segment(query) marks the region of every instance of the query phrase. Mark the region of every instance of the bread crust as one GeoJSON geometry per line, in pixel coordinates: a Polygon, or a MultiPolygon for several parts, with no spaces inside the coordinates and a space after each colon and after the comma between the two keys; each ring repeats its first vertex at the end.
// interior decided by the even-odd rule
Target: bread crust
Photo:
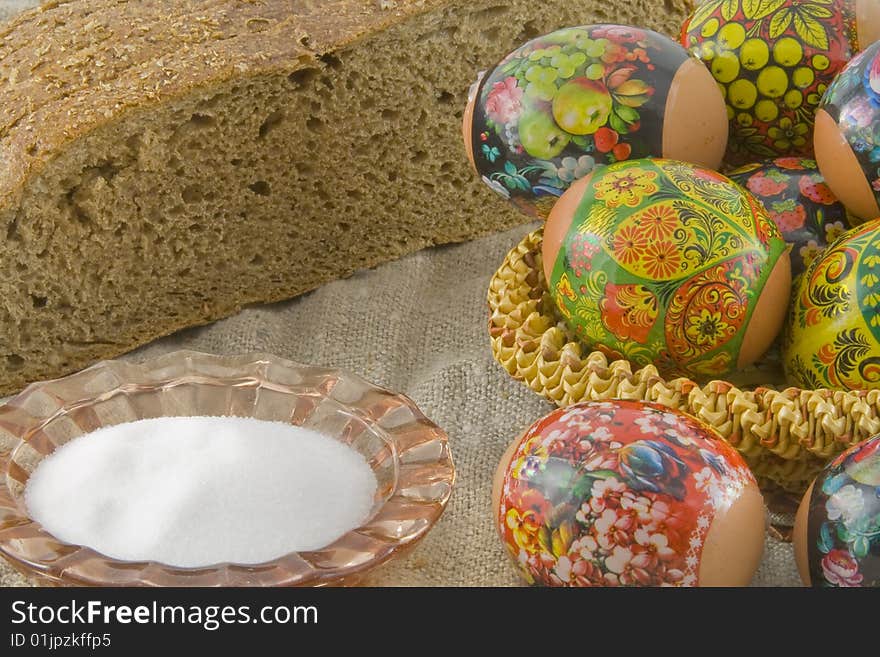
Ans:
{"type": "Polygon", "coordinates": [[[147,108],[205,85],[216,85],[242,74],[255,75],[320,66],[320,58],[414,15],[455,3],[438,0],[400,0],[385,10],[380,2],[365,0],[317,0],[302,2],[275,0],[228,1],[124,0],[52,0],[13,19],[0,33],[0,146],[5,164],[0,170],[0,213],[19,202],[26,178],[39,173],[55,152],[69,142],[112,121],[129,110],[147,108]]]}

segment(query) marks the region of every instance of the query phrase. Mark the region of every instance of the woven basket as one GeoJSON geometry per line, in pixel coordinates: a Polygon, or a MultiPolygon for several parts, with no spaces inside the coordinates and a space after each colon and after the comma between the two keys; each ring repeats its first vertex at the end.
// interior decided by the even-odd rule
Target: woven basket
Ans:
{"type": "Polygon", "coordinates": [[[491,280],[488,295],[490,313],[489,328],[494,358],[514,377],[560,407],[581,401],[616,398],[653,401],[690,413],[717,429],[724,438],[744,456],[765,492],[801,494],[822,467],[845,448],[880,432],[880,390],[850,392],[826,390],[803,390],[785,386],[778,358],[771,356],[753,368],[737,374],[735,381],[712,381],[702,386],[685,377],[666,381],[652,364],[635,371],[627,360],[610,361],[598,350],[587,354],[575,336],[557,316],[543,277],[540,229],[526,236],[508,255],[491,280]]]}

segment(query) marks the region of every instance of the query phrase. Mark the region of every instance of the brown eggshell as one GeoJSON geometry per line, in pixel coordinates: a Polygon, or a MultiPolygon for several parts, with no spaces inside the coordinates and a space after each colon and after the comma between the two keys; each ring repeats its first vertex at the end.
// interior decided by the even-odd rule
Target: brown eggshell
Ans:
{"type": "Polygon", "coordinates": [[[662,157],[695,163],[712,169],[719,169],[726,149],[729,127],[725,101],[709,69],[699,60],[692,58],[684,62],[673,78],[669,91],[665,108],[662,142],[662,157]]]}
{"type": "Polygon", "coordinates": [[[816,113],[814,140],[816,160],[821,173],[827,184],[844,204],[849,211],[861,218],[869,220],[880,216],[880,209],[873,191],[856,156],[836,122],[823,108],[816,113]]]}
{"type": "Polygon", "coordinates": [[[856,0],[856,13],[857,35],[859,44],[862,49],[874,42],[880,39],[880,3],[876,0],[856,0]]]}
{"type": "Polygon", "coordinates": [[[497,519],[500,505],[503,485],[507,470],[515,451],[524,437],[525,431],[509,444],[509,445],[500,459],[493,478],[492,495],[492,514],[493,520],[496,530],[500,532],[497,519]]]}
{"type": "Polygon", "coordinates": [[[809,504],[815,482],[810,485],[800,503],[795,518],[795,522],[793,530],[793,544],[795,560],[800,577],[805,586],[811,586],[811,581],[807,545],[807,534],[808,524],[809,504]]]}
{"type": "Polygon", "coordinates": [[[699,573],[699,587],[729,586],[747,586],[751,581],[760,564],[762,558],[766,528],[766,516],[763,497],[756,485],[752,484],[745,488],[739,498],[725,511],[717,512],[712,522],[703,548],[699,573]]]}
{"type": "Polygon", "coordinates": [[[576,213],[578,207],[593,177],[593,172],[574,182],[558,199],[546,221],[542,239],[542,257],[545,280],[550,281],[555,262],[576,213]]]}
{"type": "Polygon", "coordinates": [[[474,113],[477,95],[477,85],[471,88],[468,98],[468,101],[463,114],[462,123],[462,137],[467,157],[473,170],[477,172],[473,150],[472,132],[474,113]]]}
{"type": "Polygon", "coordinates": [[[775,310],[788,307],[792,285],[790,249],[780,256],[761,292],[744,335],[737,361],[737,367],[744,367],[753,363],[764,354],[781,331],[786,315],[775,310]]]}

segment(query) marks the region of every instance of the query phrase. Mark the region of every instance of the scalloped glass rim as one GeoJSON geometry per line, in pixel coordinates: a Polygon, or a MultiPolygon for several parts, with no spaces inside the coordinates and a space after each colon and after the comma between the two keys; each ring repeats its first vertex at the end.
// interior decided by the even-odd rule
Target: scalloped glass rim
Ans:
{"type": "Polygon", "coordinates": [[[455,474],[446,434],[423,415],[408,397],[374,386],[358,376],[339,370],[300,364],[265,353],[221,356],[191,351],[176,351],[138,364],[114,360],[104,361],[67,377],[33,384],[0,407],[0,552],[15,568],[48,584],[82,586],[320,586],[354,584],[370,570],[415,545],[439,519],[451,494],[455,474]],[[365,523],[320,550],[289,554],[259,565],[220,564],[202,568],[178,568],[159,563],[117,561],[84,546],[66,544],[54,538],[27,515],[22,498],[25,481],[40,460],[69,439],[104,426],[142,417],[197,414],[238,415],[316,426],[316,421],[332,428],[334,436],[360,449],[377,473],[380,489],[372,517],[365,523]]]}

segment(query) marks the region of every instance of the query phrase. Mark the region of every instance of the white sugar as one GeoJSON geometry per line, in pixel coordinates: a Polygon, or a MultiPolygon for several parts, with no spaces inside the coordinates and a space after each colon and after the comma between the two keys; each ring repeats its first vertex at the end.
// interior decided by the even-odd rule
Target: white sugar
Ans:
{"type": "Polygon", "coordinates": [[[363,457],[351,447],[314,431],[278,422],[228,417],[164,417],[106,427],[70,441],[40,463],[28,481],[24,498],[31,517],[61,541],[87,546],[115,559],[156,561],[180,567],[195,567],[227,562],[243,564],[263,563],[293,551],[315,550],[329,544],[367,519],[377,487],[376,477],[363,457]]]}

